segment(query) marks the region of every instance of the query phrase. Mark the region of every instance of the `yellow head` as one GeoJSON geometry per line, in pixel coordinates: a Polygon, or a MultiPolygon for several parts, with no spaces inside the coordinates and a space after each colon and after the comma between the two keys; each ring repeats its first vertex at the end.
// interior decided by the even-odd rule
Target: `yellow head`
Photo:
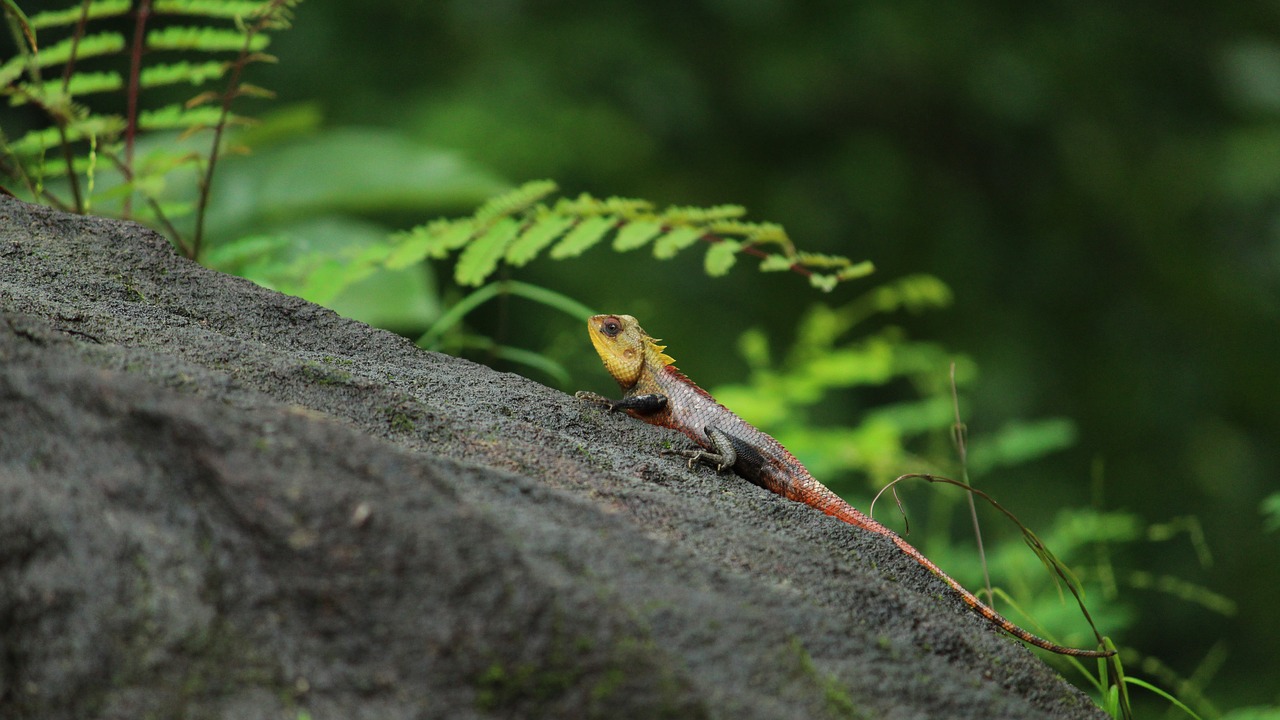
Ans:
{"type": "Polygon", "coordinates": [[[673,364],[673,359],[662,352],[666,347],[658,344],[657,340],[647,335],[634,317],[627,315],[596,315],[587,320],[590,338],[606,369],[625,391],[636,385],[640,381],[646,366],[657,368],[673,364]]]}

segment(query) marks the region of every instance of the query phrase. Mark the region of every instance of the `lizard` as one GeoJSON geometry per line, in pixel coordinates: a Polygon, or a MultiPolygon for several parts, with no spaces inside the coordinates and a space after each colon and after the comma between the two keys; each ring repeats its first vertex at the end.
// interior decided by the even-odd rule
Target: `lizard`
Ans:
{"type": "Polygon", "coordinates": [[[786,498],[808,505],[848,524],[891,540],[900,550],[947,584],[970,608],[997,627],[1016,638],[1054,653],[1080,657],[1110,657],[1116,651],[1069,648],[1039,637],[1018,626],[990,608],[893,531],[858,510],[817,480],[781,443],[736,415],[678,370],[660,341],[648,335],[632,315],[602,314],[588,318],[589,337],[605,367],[624,392],[620,401],[582,390],[575,396],[611,411],[622,411],[645,422],[682,432],[700,447],[695,450],[668,450],[663,453],[684,456],[691,467],[696,461],[713,466],[718,474],[730,467],[746,480],[786,498]]]}

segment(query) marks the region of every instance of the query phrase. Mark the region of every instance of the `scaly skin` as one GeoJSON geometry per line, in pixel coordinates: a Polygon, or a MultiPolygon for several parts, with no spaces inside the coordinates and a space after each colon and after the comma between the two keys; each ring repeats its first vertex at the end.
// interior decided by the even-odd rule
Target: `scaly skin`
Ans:
{"type": "Polygon", "coordinates": [[[821,483],[779,442],[735,415],[675,368],[673,359],[663,353],[664,348],[644,332],[635,318],[627,315],[596,315],[588,320],[589,335],[608,372],[623,389],[623,400],[613,401],[593,393],[581,392],[577,396],[613,410],[623,410],[645,422],[681,431],[703,449],[673,452],[715,466],[718,472],[729,466],[747,480],[794,501],[804,503],[849,524],[891,539],[901,550],[950,586],[973,610],[1009,634],[1031,644],[1059,654],[1083,657],[1108,657],[1115,652],[1069,648],[1041,638],[1017,626],[986,605],[894,532],[857,510],[821,483]]]}

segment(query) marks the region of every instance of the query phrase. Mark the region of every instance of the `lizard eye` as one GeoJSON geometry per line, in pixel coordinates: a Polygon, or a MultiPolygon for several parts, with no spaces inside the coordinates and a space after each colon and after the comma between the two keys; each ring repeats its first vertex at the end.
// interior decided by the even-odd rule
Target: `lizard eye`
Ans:
{"type": "Polygon", "coordinates": [[[619,335],[622,329],[621,323],[616,318],[609,318],[604,321],[601,326],[601,331],[610,338],[616,337],[619,335]]]}

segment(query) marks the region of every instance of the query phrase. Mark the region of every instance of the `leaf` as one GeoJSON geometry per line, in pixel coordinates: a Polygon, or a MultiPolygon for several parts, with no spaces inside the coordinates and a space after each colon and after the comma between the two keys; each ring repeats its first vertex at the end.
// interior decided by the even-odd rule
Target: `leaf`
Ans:
{"type": "Polygon", "coordinates": [[[745,215],[746,211],[744,207],[736,205],[722,205],[705,208],[674,206],[666,209],[661,216],[672,224],[708,224],[714,222],[735,219],[745,215]]]}
{"type": "Polygon", "coordinates": [[[548,180],[529,181],[511,191],[492,198],[485,202],[473,215],[477,223],[484,224],[500,217],[512,215],[522,211],[558,189],[555,182],[548,180]]]}
{"type": "Polygon", "coordinates": [[[119,53],[125,48],[125,39],[122,34],[114,32],[103,32],[82,37],[77,45],[72,38],[66,38],[25,59],[20,56],[10,61],[33,62],[41,68],[64,65],[71,57],[73,46],[77,60],[119,53]]]}
{"type": "Polygon", "coordinates": [[[712,277],[719,277],[727,274],[737,260],[737,252],[741,246],[740,242],[726,239],[716,243],[712,243],[708,249],[704,258],[704,267],[707,274],[712,277]]]}
{"type": "Polygon", "coordinates": [[[196,50],[208,52],[230,51],[237,52],[246,49],[255,52],[265,49],[270,42],[269,36],[259,33],[247,38],[246,34],[238,31],[207,27],[174,26],[163,29],[147,31],[146,46],[149,50],[196,50]]]}
{"type": "MultiPolygon", "coordinates": [[[[31,29],[36,30],[77,24],[82,16],[83,3],[77,3],[72,6],[62,10],[43,11],[30,17],[29,24],[31,29]]],[[[88,19],[96,19],[126,14],[131,10],[132,0],[96,0],[89,5],[88,14],[88,19]]]]}
{"type": "Polygon", "coordinates": [[[179,14],[228,19],[256,17],[262,11],[269,8],[272,3],[252,0],[156,0],[152,11],[158,14],[179,14]]]}
{"type": "Polygon", "coordinates": [[[428,257],[439,259],[447,256],[448,252],[465,245],[475,232],[475,225],[469,219],[457,221],[437,221],[398,235],[399,241],[385,261],[387,267],[394,270],[404,268],[417,263],[428,257]]]}
{"type": "Polygon", "coordinates": [[[1021,464],[1074,445],[1078,434],[1075,424],[1067,418],[1049,418],[1036,421],[1016,423],[1003,428],[993,435],[975,439],[969,448],[968,459],[970,472],[981,475],[996,467],[1021,464]]]}
{"type": "Polygon", "coordinates": [[[791,269],[796,262],[789,257],[777,254],[768,254],[762,261],[760,265],[760,271],[765,272],[785,271],[791,269]]]}
{"type": "Polygon", "coordinates": [[[0,65],[0,88],[7,88],[20,78],[26,69],[29,55],[16,55],[0,65]]]}
{"type": "Polygon", "coordinates": [[[836,276],[839,281],[861,278],[871,274],[875,271],[875,265],[870,261],[862,261],[845,268],[839,271],[836,276]]]}
{"type": "Polygon", "coordinates": [[[269,147],[259,147],[254,154],[219,167],[219,191],[213,193],[209,210],[209,232],[230,237],[262,231],[265,224],[298,218],[339,213],[367,216],[375,213],[398,212],[424,216],[455,214],[506,188],[505,182],[452,151],[424,145],[395,130],[345,128],[318,132],[269,147]]]}
{"type": "MultiPolygon", "coordinates": [[[[20,29],[32,52],[38,52],[38,47],[37,40],[29,19],[25,14],[17,5],[15,0],[2,0],[4,7],[6,11],[20,29]]],[[[19,53],[20,56],[25,54],[25,51],[19,53]]],[[[0,85],[7,85],[7,82],[0,85]]]]}
{"type": "Polygon", "coordinates": [[[139,83],[142,88],[150,88],[185,82],[198,86],[208,81],[222,77],[228,68],[227,63],[215,61],[200,63],[183,62],[153,65],[142,69],[139,78],[139,83]]]}
{"type": "Polygon", "coordinates": [[[250,83],[241,83],[236,87],[235,94],[238,96],[247,96],[268,99],[273,99],[277,96],[275,92],[250,83]]]}
{"type": "Polygon", "coordinates": [[[825,292],[830,292],[835,289],[839,281],[837,277],[833,275],[817,273],[814,273],[809,276],[809,281],[812,286],[825,292]]]}
{"type": "Polygon", "coordinates": [[[608,215],[583,219],[551,250],[550,256],[555,259],[563,259],[580,255],[598,242],[617,225],[617,216],[608,215]]]}
{"type": "MultiPolygon", "coordinates": [[[[73,97],[100,92],[108,92],[120,90],[123,86],[123,80],[119,74],[114,72],[74,73],[70,79],[67,90],[67,95],[73,97]]],[[[62,93],[62,79],[46,81],[36,88],[32,94],[38,97],[51,97],[62,93]]],[[[27,99],[20,95],[14,95],[10,102],[10,106],[18,106],[26,103],[27,99]]]]}
{"type": "Polygon", "coordinates": [[[678,227],[658,238],[654,245],[653,252],[655,258],[662,259],[669,259],[677,254],[682,249],[698,241],[705,233],[700,227],[678,227]]]}
{"type": "Polygon", "coordinates": [[[499,261],[505,253],[508,245],[514,239],[520,228],[520,222],[508,216],[497,221],[483,234],[472,240],[460,255],[455,271],[455,280],[462,285],[478,286],[495,270],[499,261]]]}
{"type": "Polygon", "coordinates": [[[613,249],[617,251],[626,251],[636,249],[643,246],[663,231],[663,224],[654,221],[640,220],[624,224],[616,236],[613,243],[613,249]]]}
{"type": "MultiPolygon", "coordinates": [[[[156,110],[140,112],[138,119],[138,126],[145,130],[185,129],[206,127],[211,128],[217,125],[222,115],[221,108],[212,106],[189,109],[185,109],[177,105],[170,105],[156,110]]],[[[248,118],[228,113],[227,124],[243,124],[249,122],[248,118]]]]}
{"type": "Polygon", "coordinates": [[[506,260],[509,264],[519,267],[526,264],[534,258],[544,249],[558,238],[574,224],[575,220],[571,217],[561,217],[548,215],[536,221],[534,225],[523,232],[510,246],[507,251],[506,260]]]}
{"type": "MultiPolygon", "coordinates": [[[[91,116],[67,126],[66,133],[68,142],[75,142],[94,136],[101,138],[113,136],[123,131],[125,123],[123,119],[117,116],[91,116]]],[[[61,137],[57,127],[52,127],[30,132],[10,144],[9,148],[12,153],[19,156],[27,156],[36,155],[46,150],[57,147],[61,144],[61,137]]]]}

